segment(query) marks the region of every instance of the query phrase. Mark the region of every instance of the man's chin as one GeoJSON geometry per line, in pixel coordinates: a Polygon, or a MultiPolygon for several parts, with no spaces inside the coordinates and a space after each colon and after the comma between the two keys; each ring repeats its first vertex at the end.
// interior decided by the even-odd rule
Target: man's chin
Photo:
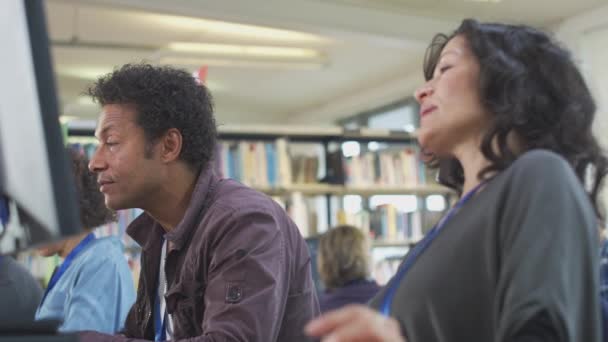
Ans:
{"type": "Polygon", "coordinates": [[[105,199],[105,203],[106,207],[112,210],[116,211],[121,210],[128,209],[130,208],[126,203],[122,203],[122,202],[115,199],[110,198],[106,197],[105,199]]]}

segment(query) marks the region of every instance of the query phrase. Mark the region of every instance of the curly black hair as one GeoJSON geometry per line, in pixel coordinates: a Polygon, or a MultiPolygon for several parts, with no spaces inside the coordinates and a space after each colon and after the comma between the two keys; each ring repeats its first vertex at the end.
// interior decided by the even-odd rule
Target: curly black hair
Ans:
{"type": "Polygon", "coordinates": [[[143,128],[147,141],[147,155],[149,155],[149,147],[169,129],[174,128],[180,131],[183,140],[180,159],[184,161],[196,172],[207,166],[212,158],[217,137],[217,131],[213,111],[212,97],[204,85],[198,84],[191,74],[185,71],[166,66],[155,66],[148,64],[127,64],[99,79],[85,92],[102,106],[109,104],[122,104],[133,105],[137,112],[137,123],[143,128]]]}
{"type": "MultiPolygon", "coordinates": [[[[595,102],[581,74],[575,65],[569,52],[545,33],[531,27],[491,23],[480,23],[471,19],[465,19],[457,30],[449,36],[442,34],[436,35],[427,49],[423,71],[427,81],[432,78],[442,50],[450,39],[456,36],[463,36],[480,65],[479,80],[479,92],[483,107],[493,115],[492,125],[481,141],[481,151],[491,164],[477,175],[481,179],[491,172],[504,170],[519,156],[507,143],[507,136],[513,131],[522,141],[524,151],[535,149],[547,149],[561,155],[570,163],[582,184],[587,184],[590,198],[600,219],[604,216],[597,198],[601,183],[608,171],[608,159],[591,131],[596,109],[595,102]],[[591,184],[585,183],[590,173],[591,184]]],[[[439,167],[439,182],[461,192],[464,180],[463,168],[457,160],[432,158],[430,165],[439,167]]]]}
{"type": "Polygon", "coordinates": [[[88,159],[81,153],[73,149],[67,149],[72,162],[72,168],[78,194],[80,212],[81,224],[83,228],[90,229],[95,228],[115,220],[115,213],[105,206],[104,198],[103,194],[99,191],[99,186],[95,174],[90,171],[88,167],[88,159]]]}

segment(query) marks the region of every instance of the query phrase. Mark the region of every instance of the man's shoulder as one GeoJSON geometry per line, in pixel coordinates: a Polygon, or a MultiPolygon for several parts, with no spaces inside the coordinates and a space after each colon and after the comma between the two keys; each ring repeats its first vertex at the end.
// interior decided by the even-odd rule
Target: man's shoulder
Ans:
{"type": "Polygon", "coordinates": [[[274,200],[268,196],[237,181],[230,179],[223,179],[218,189],[217,193],[214,197],[214,201],[213,206],[230,211],[234,215],[245,215],[254,212],[266,213],[274,215],[278,213],[283,214],[284,212],[274,200]]]}

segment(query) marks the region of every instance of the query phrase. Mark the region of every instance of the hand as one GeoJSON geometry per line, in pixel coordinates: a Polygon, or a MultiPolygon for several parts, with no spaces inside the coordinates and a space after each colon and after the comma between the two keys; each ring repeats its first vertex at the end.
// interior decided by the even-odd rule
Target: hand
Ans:
{"type": "Polygon", "coordinates": [[[362,305],[349,305],[342,309],[330,312],[308,323],[304,330],[309,336],[322,338],[323,342],[367,341],[376,342],[406,342],[406,340],[401,334],[399,323],[393,318],[387,318],[367,307],[362,305]]]}

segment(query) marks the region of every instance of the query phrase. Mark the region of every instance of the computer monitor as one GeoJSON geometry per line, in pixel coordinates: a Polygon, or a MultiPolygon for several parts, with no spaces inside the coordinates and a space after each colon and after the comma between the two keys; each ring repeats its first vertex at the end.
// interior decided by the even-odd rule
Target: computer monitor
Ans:
{"type": "Polygon", "coordinates": [[[319,235],[315,236],[309,237],[305,239],[307,244],[311,258],[311,264],[312,276],[316,291],[319,296],[324,292],[324,286],[319,274],[318,269],[318,265],[317,260],[320,237],[319,235]]]}
{"type": "Polygon", "coordinates": [[[64,145],[59,120],[58,103],[50,54],[43,0],[1,0],[0,5],[0,45],[2,49],[0,56],[0,214],[2,218],[0,228],[0,254],[10,253],[81,232],[76,190],[68,157],[64,145]]]}

